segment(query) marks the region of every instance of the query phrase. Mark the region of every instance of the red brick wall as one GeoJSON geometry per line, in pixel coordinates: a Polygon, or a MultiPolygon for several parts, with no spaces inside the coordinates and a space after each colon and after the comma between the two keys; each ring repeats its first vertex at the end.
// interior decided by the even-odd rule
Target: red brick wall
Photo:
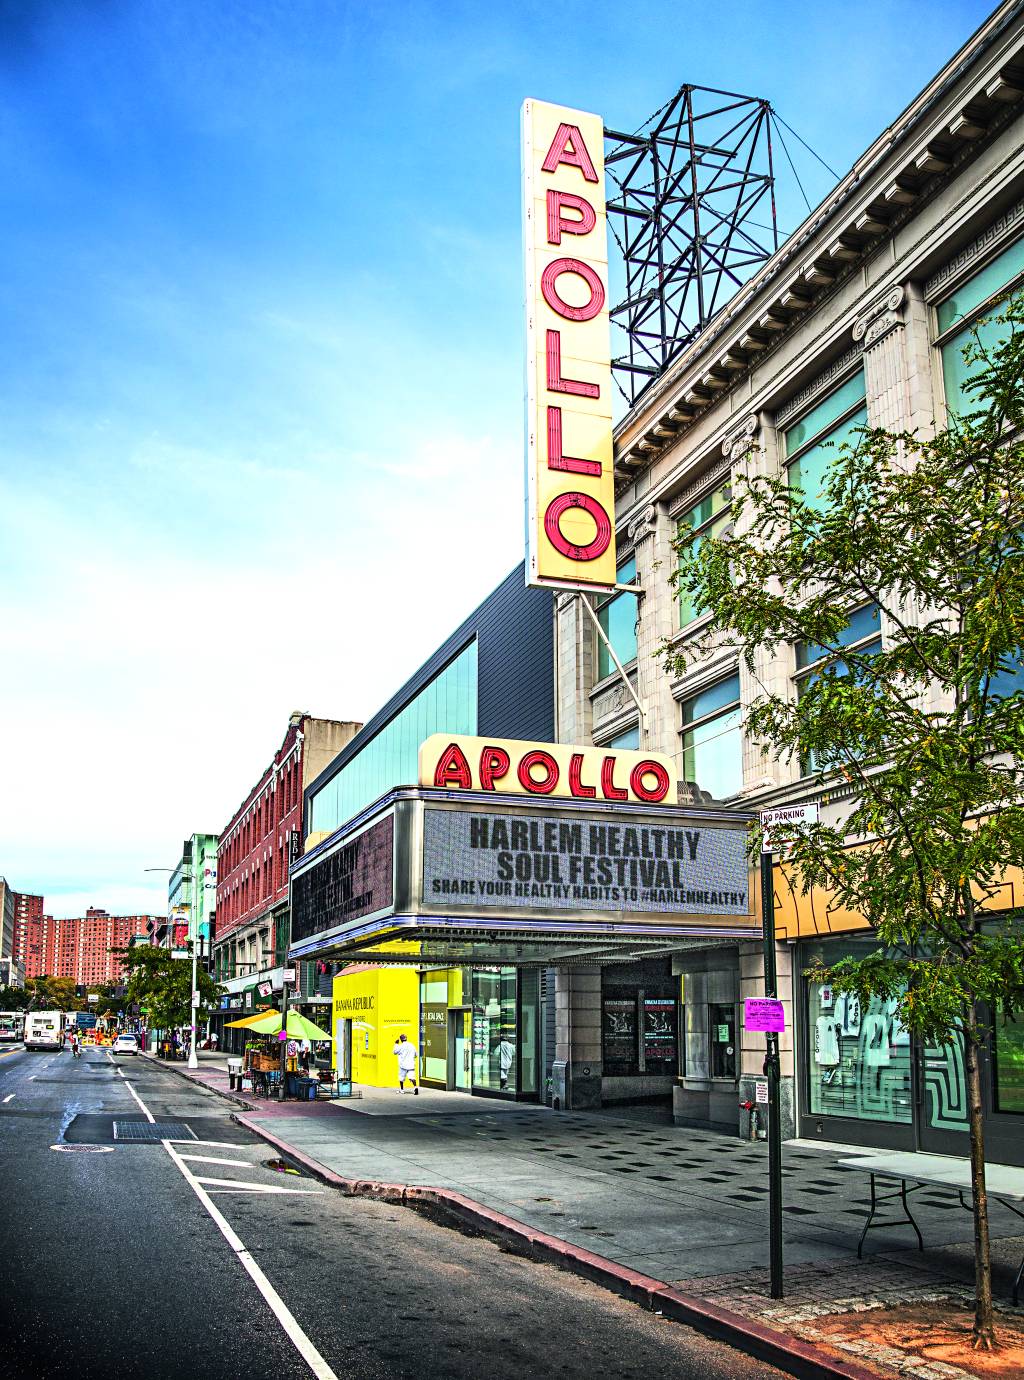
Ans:
{"type": "Polygon", "coordinates": [[[287,898],[289,837],[292,830],[301,830],[303,742],[297,740],[299,725],[291,725],[278,751],[257,784],[219,836],[216,935],[218,943],[245,924],[254,921],[287,898]]]}

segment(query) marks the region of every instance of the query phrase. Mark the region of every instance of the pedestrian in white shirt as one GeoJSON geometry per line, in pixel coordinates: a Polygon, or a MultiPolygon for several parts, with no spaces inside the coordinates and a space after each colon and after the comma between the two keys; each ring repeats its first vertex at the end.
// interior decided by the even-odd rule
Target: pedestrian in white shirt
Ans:
{"type": "Polygon", "coordinates": [[[398,1057],[398,1067],[399,1089],[400,1093],[404,1093],[404,1084],[407,1079],[412,1083],[414,1095],[418,1095],[419,1089],[415,1079],[415,1074],[418,1057],[417,1047],[408,1040],[406,1035],[402,1033],[394,1045],[393,1052],[398,1057]]]}

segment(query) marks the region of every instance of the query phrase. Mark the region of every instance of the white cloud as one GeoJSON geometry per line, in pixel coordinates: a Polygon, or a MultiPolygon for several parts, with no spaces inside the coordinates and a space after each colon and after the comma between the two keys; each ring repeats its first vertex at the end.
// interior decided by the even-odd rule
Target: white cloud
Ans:
{"type": "Polygon", "coordinates": [[[176,542],[149,509],[145,489],[62,498],[6,486],[0,524],[9,572],[0,601],[5,664],[19,673],[0,677],[0,720],[6,725],[0,803],[1,870],[17,889],[43,891],[53,914],[74,914],[90,903],[121,913],[164,909],[163,881],[144,878],[144,867],[173,865],[187,834],[223,827],[277,747],[294,708],[334,718],[368,719],[521,557],[520,477],[516,448],[491,436],[416,437],[379,457],[343,455],[334,471],[324,458],[306,470],[288,471],[161,445],[147,450],[179,486],[202,474],[215,476],[195,489],[206,519],[189,542],[176,542]],[[243,542],[218,543],[217,526],[235,503],[244,510],[243,542]]]}

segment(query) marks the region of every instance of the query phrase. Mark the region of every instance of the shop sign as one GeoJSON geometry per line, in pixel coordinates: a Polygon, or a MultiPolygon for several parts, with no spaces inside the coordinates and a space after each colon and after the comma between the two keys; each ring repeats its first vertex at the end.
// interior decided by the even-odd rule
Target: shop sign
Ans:
{"type": "Polygon", "coordinates": [[[257,989],[261,997],[269,997],[273,990],[272,982],[266,981],[259,983],[257,989]]]}
{"type": "Polygon", "coordinates": [[[523,104],[522,123],[526,321],[528,558],[527,582],[534,585],[611,589],[616,581],[608,259],[602,117],[530,99],[523,104]]]}
{"type": "Polygon", "coordinates": [[[785,1030],[784,1008],[781,1000],[770,998],[751,998],[744,1001],[744,1026],[748,1032],[781,1033],[785,1030]]]}
{"type": "Polygon", "coordinates": [[[389,814],[292,879],[292,916],[291,939],[295,943],[328,929],[389,908],[393,903],[394,881],[394,818],[389,814]]]}
{"type": "Polygon", "coordinates": [[[520,815],[433,808],[424,811],[423,866],[423,907],[478,910],[492,906],[507,910],[580,910],[638,913],[748,915],[748,868],[743,830],[674,826],[659,818],[619,820],[576,819],[540,814],[520,815]]]}
{"type": "Polygon", "coordinates": [[[612,802],[673,805],[677,803],[676,771],[671,758],[663,754],[515,740],[492,739],[462,735],[433,734],[423,742],[419,754],[419,785],[441,789],[489,792],[496,794],[612,802]]]}

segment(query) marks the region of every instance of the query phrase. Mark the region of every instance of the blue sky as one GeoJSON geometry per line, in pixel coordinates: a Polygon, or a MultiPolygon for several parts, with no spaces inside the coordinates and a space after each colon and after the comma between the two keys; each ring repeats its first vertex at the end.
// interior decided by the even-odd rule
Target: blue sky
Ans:
{"type": "MultiPolygon", "coordinates": [[[[51,911],[165,909],[163,885],[142,868],[173,864],[187,833],[220,829],[258,775],[295,709],[364,720],[522,557],[522,368],[519,107],[528,95],[600,112],[610,127],[634,129],[686,81],[762,95],[841,174],[987,15],[988,5],[960,0],[872,0],[855,6],[768,2],[604,4],[343,3],[337,0],[0,0],[0,707],[0,871],[17,889],[44,891],[51,911]]],[[[780,174],[780,225],[790,230],[804,214],[795,184],[780,174]]],[[[829,189],[831,178],[804,155],[797,165],[813,202],[829,189]]]]}

